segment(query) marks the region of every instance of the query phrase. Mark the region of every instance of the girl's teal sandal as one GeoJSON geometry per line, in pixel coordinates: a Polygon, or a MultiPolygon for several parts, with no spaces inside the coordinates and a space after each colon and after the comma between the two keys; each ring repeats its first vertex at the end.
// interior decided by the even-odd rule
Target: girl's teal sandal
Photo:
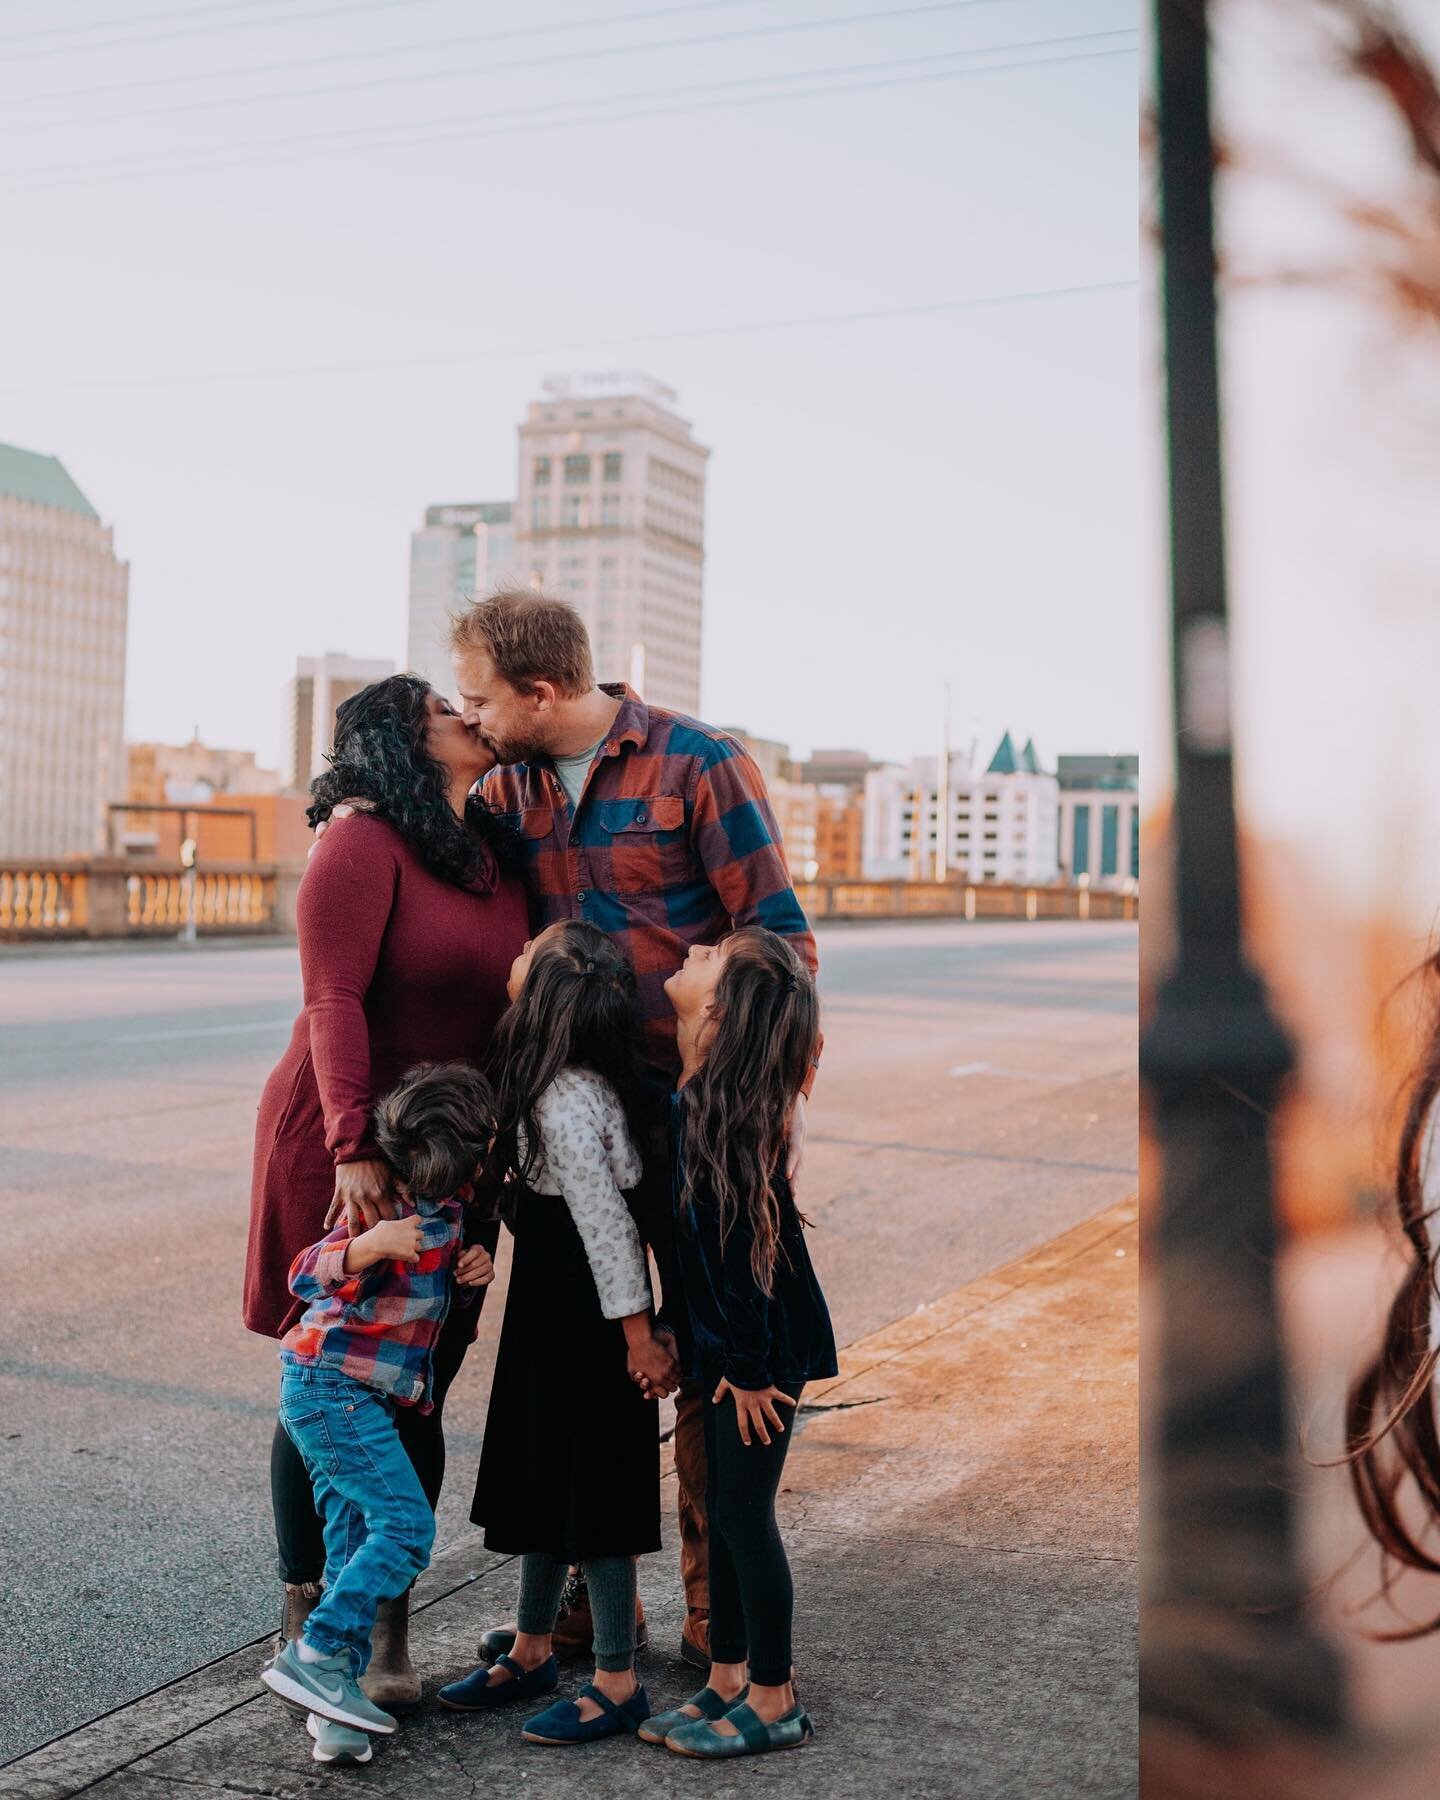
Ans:
{"type": "Polygon", "coordinates": [[[748,1704],[742,1703],[732,1707],[724,1716],[735,1729],[735,1735],[720,1734],[709,1719],[693,1720],[671,1731],[665,1740],[667,1748],[680,1754],[700,1758],[724,1758],[799,1747],[813,1737],[813,1726],[808,1714],[798,1704],[777,1721],[770,1723],[761,1720],[748,1704]]]}
{"type": "Polygon", "coordinates": [[[717,1720],[743,1701],[750,1690],[746,1686],[734,1699],[725,1699],[706,1686],[683,1704],[698,1708],[701,1716],[698,1720],[684,1712],[682,1708],[676,1708],[651,1717],[638,1728],[637,1735],[643,1742],[664,1747],[669,1734],[680,1727],[717,1720]]]}

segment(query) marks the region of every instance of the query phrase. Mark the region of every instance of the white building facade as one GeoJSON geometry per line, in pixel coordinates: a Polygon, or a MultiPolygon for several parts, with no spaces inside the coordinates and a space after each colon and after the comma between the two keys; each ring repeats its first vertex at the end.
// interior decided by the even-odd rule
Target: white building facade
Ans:
{"type": "Polygon", "coordinates": [[[126,774],[123,729],[129,567],[114,554],[112,533],[57,459],[0,444],[0,854],[10,858],[54,859],[93,853],[104,846],[107,804],[125,799],[126,774]]]}
{"type": "Polygon", "coordinates": [[[695,441],[690,425],[674,411],[675,393],[643,375],[620,374],[552,379],[520,428],[514,555],[525,582],[574,605],[589,629],[599,681],[630,681],[648,702],[687,714],[699,713],[703,600],[705,476],[709,450],[695,441]]]}
{"type": "Polygon", "coordinates": [[[448,639],[450,619],[457,610],[495,586],[518,579],[515,563],[513,505],[510,501],[443,504],[427,508],[424,525],[411,536],[409,607],[406,667],[424,677],[443,694],[451,697],[454,684],[449,660],[448,639]]]}
{"type": "Polygon", "coordinates": [[[286,789],[307,790],[312,779],[324,770],[326,753],[333,747],[335,713],[341,704],[365,687],[396,672],[392,662],[356,658],[337,652],[327,652],[324,656],[298,658],[296,673],[286,690],[286,757],[283,775],[286,789]]]}
{"type": "Polygon", "coordinates": [[[925,880],[961,878],[974,885],[983,882],[1043,884],[1057,879],[1058,784],[1054,774],[1041,769],[1031,745],[1017,758],[1007,734],[986,772],[977,775],[966,752],[951,753],[945,794],[941,793],[939,758],[916,758],[906,766],[888,765],[871,770],[864,783],[863,865],[866,878],[925,880]]]}
{"type": "Polygon", "coordinates": [[[1059,800],[1057,854],[1063,876],[1073,884],[1083,879],[1089,885],[1121,888],[1138,884],[1140,871],[1139,755],[1061,755],[1058,760],[1059,800]]]}

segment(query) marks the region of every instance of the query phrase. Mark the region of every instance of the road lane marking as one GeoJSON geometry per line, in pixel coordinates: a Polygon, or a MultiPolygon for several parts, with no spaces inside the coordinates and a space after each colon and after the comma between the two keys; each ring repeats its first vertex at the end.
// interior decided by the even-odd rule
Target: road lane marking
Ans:
{"type": "Polygon", "coordinates": [[[233,1035],[293,1025],[293,1014],[281,1018],[232,1024],[125,1034],[112,1038],[93,1041],[101,1045],[181,1040],[209,1036],[233,1035]]]}

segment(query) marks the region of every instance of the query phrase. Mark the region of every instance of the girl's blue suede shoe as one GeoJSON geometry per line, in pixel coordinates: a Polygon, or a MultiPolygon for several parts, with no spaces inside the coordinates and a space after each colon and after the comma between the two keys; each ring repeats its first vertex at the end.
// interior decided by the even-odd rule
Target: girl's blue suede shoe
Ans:
{"type": "Polygon", "coordinates": [[[719,1733],[709,1719],[693,1720],[671,1731],[665,1741],[668,1749],[687,1756],[717,1759],[799,1747],[813,1737],[813,1725],[807,1713],[798,1704],[773,1724],[761,1720],[748,1704],[742,1703],[732,1707],[724,1716],[735,1729],[735,1735],[719,1733]]]}
{"type": "Polygon", "coordinates": [[[637,1736],[648,1744],[664,1746],[669,1733],[681,1727],[701,1722],[718,1720],[747,1697],[748,1685],[733,1699],[722,1698],[707,1686],[692,1696],[683,1704],[699,1708],[700,1722],[679,1708],[650,1717],[638,1729],[637,1736]]]}
{"type": "Polygon", "coordinates": [[[588,1683],[581,1690],[581,1696],[595,1701],[602,1710],[596,1718],[582,1721],[576,1702],[567,1699],[557,1701],[548,1709],[527,1722],[521,1734],[526,1742],[565,1746],[594,1742],[623,1733],[635,1733],[649,1715],[649,1706],[643,1685],[628,1700],[618,1705],[588,1683]]]}
{"type": "Polygon", "coordinates": [[[441,1704],[454,1710],[471,1711],[489,1710],[507,1705],[517,1700],[534,1698],[554,1691],[558,1684],[558,1661],[553,1655],[529,1672],[507,1655],[501,1654],[495,1664],[509,1670],[513,1679],[491,1685],[488,1679],[491,1668],[483,1664],[462,1679],[439,1688],[437,1698],[441,1704]]]}

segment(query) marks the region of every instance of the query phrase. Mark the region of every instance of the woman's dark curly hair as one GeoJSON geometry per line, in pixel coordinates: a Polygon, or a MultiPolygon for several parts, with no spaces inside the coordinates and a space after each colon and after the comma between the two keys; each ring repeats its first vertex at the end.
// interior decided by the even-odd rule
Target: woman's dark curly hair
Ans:
{"type": "Polygon", "coordinates": [[[336,807],[347,800],[364,800],[371,812],[392,824],[409,841],[429,871],[460,886],[485,881],[496,863],[509,870],[519,866],[519,843],[512,830],[475,794],[468,799],[463,824],[447,799],[449,771],[427,751],[429,684],[414,674],[399,674],[371,684],[342,703],[337,712],[334,747],[326,759],[330,766],[312,781],[307,817],[312,827],[329,818],[336,807]]]}
{"type": "Polygon", "coordinates": [[[543,1147],[534,1112],[537,1102],[561,1070],[570,1066],[587,1067],[606,1080],[618,1095],[633,1137],[637,1133],[640,1089],[634,974],[610,936],[588,921],[568,920],[534,953],[519,998],[503,1016],[492,1040],[489,1071],[496,1095],[497,1139],[489,1169],[500,1179],[507,1173],[527,1180],[543,1147]]]}

